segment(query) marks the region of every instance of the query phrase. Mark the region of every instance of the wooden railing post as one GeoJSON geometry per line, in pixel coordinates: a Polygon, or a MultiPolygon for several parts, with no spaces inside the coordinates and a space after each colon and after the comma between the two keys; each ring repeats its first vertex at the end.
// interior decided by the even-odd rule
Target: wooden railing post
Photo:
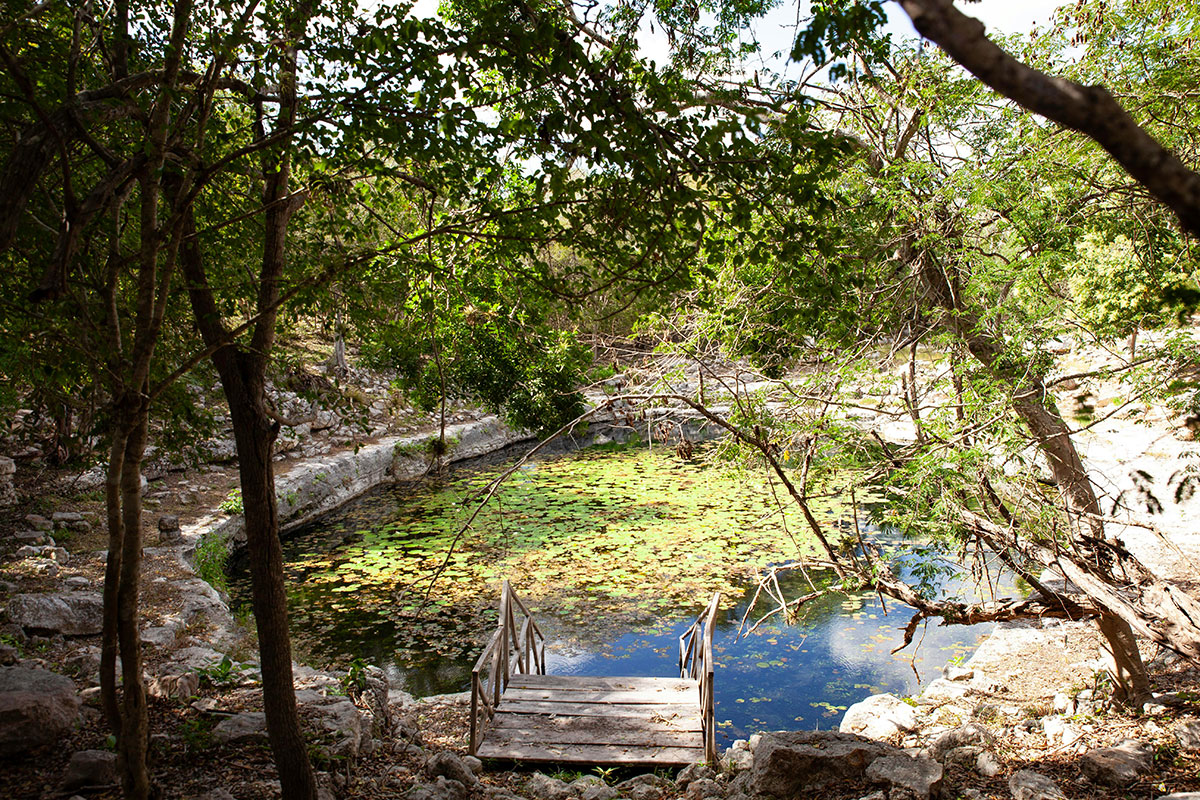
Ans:
{"type": "Polygon", "coordinates": [[[679,638],[679,659],[680,677],[697,681],[704,737],[705,759],[711,763],[716,763],[715,722],[714,662],[712,643],[714,628],[720,600],[720,593],[716,592],[706,609],[679,638]]]}
{"type": "Polygon", "coordinates": [[[512,589],[508,581],[503,580],[497,626],[488,644],[472,668],[469,753],[475,755],[482,740],[486,722],[492,719],[513,674],[545,673],[544,636],[530,613],[512,589]],[[523,622],[519,630],[516,624],[516,615],[519,610],[523,622]],[[482,674],[486,667],[489,682],[485,685],[482,674]]]}

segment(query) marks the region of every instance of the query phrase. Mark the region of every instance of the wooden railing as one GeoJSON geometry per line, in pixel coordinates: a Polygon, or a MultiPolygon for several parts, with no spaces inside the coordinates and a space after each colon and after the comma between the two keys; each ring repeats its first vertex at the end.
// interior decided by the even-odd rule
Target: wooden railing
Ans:
{"type": "Polygon", "coordinates": [[[700,706],[704,733],[705,760],[712,765],[717,761],[715,731],[714,664],[712,645],[713,632],[721,593],[716,592],[706,609],[679,638],[679,661],[680,677],[699,681],[700,706]]]}
{"type": "Polygon", "coordinates": [[[507,581],[503,580],[497,629],[472,668],[469,754],[475,755],[487,724],[492,719],[511,674],[545,674],[545,638],[531,615],[507,581]]]}

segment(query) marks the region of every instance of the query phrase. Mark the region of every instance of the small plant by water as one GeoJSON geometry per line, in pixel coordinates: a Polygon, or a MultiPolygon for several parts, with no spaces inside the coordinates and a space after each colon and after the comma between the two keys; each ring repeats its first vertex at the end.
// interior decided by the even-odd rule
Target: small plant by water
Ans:
{"type": "Polygon", "coordinates": [[[240,664],[235,663],[227,654],[220,661],[198,669],[197,673],[202,681],[214,687],[233,687],[241,684],[242,674],[245,668],[240,664]]]}
{"type": "Polygon", "coordinates": [[[219,591],[227,593],[229,588],[226,568],[229,554],[228,549],[228,536],[222,532],[210,532],[203,535],[199,540],[196,547],[194,558],[194,564],[196,575],[219,591]]]}
{"type": "Polygon", "coordinates": [[[241,489],[233,489],[219,505],[218,508],[225,513],[233,515],[240,515],[244,513],[244,507],[241,489]]]}

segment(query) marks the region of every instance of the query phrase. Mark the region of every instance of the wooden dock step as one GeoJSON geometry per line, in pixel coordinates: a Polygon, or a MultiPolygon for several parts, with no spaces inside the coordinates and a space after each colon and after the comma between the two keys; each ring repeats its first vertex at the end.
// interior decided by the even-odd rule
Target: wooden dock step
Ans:
{"type": "Polygon", "coordinates": [[[557,676],[524,674],[512,675],[478,748],[478,757],[539,762],[669,766],[691,764],[705,759],[705,746],[698,681],[678,678],[557,676]]]}

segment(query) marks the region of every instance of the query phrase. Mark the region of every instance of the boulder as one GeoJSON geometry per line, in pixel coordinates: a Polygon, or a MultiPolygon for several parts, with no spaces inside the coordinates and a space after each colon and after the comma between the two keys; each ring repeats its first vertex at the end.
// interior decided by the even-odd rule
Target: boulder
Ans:
{"type": "Polygon", "coordinates": [[[709,798],[720,797],[723,793],[723,789],[716,781],[709,778],[700,778],[689,783],[684,794],[685,800],[707,800],[709,798]]]}
{"type": "Polygon", "coordinates": [[[1192,719],[1183,720],[1173,729],[1173,733],[1181,749],[1187,751],[1193,751],[1200,750],[1200,720],[1192,719]]]}
{"type": "Polygon", "coordinates": [[[52,531],[54,526],[51,520],[39,515],[31,514],[24,518],[26,523],[35,530],[44,531],[52,531]]]}
{"type": "Polygon", "coordinates": [[[47,670],[10,666],[0,668],[0,756],[13,756],[40,746],[57,742],[79,723],[81,702],[70,679],[47,670]]]}
{"type": "Polygon", "coordinates": [[[602,782],[599,784],[590,786],[584,789],[580,794],[581,800],[612,800],[618,796],[616,789],[602,782]]]}
{"type": "Polygon", "coordinates": [[[887,739],[899,733],[910,731],[916,728],[917,722],[914,708],[891,694],[881,694],[872,696],[851,706],[846,712],[839,728],[840,732],[845,733],[857,734],[869,739],[887,739]]]}
{"type": "Polygon", "coordinates": [[[159,518],[157,523],[160,544],[167,545],[171,545],[180,543],[183,537],[178,516],[172,515],[164,515],[159,518]]]}
{"type": "Polygon", "coordinates": [[[1092,782],[1113,786],[1122,786],[1132,783],[1151,768],[1153,761],[1153,748],[1147,743],[1132,739],[1126,739],[1114,746],[1097,749],[1088,752],[1082,757],[1081,766],[1083,772],[1092,782]]]}
{"type": "Polygon", "coordinates": [[[468,787],[475,785],[477,778],[471,769],[465,764],[461,758],[451,751],[439,751],[425,764],[425,771],[432,777],[444,776],[448,779],[456,781],[468,787]]]}
{"type": "Polygon", "coordinates": [[[663,795],[666,791],[675,788],[672,782],[656,775],[648,773],[639,775],[617,784],[615,788],[618,794],[631,800],[655,800],[663,795]]]}
{"type": "Polygon", "coordinates": [[[456,781],[448,779],[440,775],[434,783],[418,783],[405,793],[406,800],[468,800],[471,792],[467,787],[456,781]]]}
{"type": "Polygon", "coordinates": [[[712,767],[704,763],[696,763],[687,766],[680,770],[676,777],[675,784],[681,788],[685,788],[691,781],[702,779],[712,779],[716,777],[715,772],[712,767]]]}
{"type": "Polygon", "coordinates": [[[860,780],[874,759],[896,754],[900,751],[882,743],[848,733],[796,731],[761,734],[753,750],[753,765],[750,775],[750,785],[754,792],[782,798],[790,798],[801,792],[846,780],[860,780]]]}
{"type": "Polygon", "coordinates": [[[900,754],[877,758],[868,767],[864,775],[869,781],[886,783],[891,786],[906,790],[920,800],[940,797],[942,792],[943,770],[941,765],[932,760],[900,754]]]}
{"type": "Polygon", "coordinates": [[[212,734],[215,741],[222,744],[235,744],[266,743],[268,739],[266,727],[265,712],[243,712],[224,719],[214,727],[212,734]]]}
{"type": "MultiPolygon", "coordinates": [[[[335,755],[345,755],[353,758],[368,751],[371,745],[371,720],[348,699],[335,697],[320,699],[324,702],[315,703],[307,702],[298,697],[302,705],[302,713],[315,719],[324,730],[341,738],[330,750],[335,755]]],[[[470,770],[462,765],[462,770],[470,775],[470,770]]],[[[452,776],[447,776],[455,780],[459,778],[452,776]]]]}
{"type": "Polygon", "coordinates": [[[22,593],[9,600],[8,609],[9,618],[28,632],[46,635],[59,634],[66,636],[82,636],[99,634],[102,629],[103,599],[99,593],[75,591],[65,594],[22,593]]]}
{"type": "Polygon", "coordinates": [[[1003,765],[998,756],[993,752],[985,750],[979,753],[976,758],[974,770],[981,776],[991,778],[998,774],[1003,769],[1003,765]]]}
{"type": "Polygon", "coordinates": [[[89,787],[100,787],[114,785],[118,780],[116,753],[100,750],[85,750],[76,752],[72,755],[62,781],[61,789],[67,791],[89,787]]]}
{"type": "Polygon", "coordinates": [[[749,749],[747,739],[738,739],[733,742],[727,750],[721,760],[721,765],[723,769],[733,772],[748,770],[753,767],[753,752],[749,749]]]}
{"type": "Polygon", "coordinates": [[[0,456],[0,506],[14,505],[18,499],[14,484],[14,478],[16,470],[16,464],[14,460],[6,456],[0,456]]]}
{"type": "Polygon", "coordinates": [[[539,772],[534,772],[525,783],[525,791],[532,800],[566,800],[573,795],[567,783],[539,772]]]}
{"type": "Polygon", "coordinates": [[[173,699],[184,700],[197,695],[199,691],[200,681],[199,675],[195,672],[184,672],[186,673],[149,677],[146,682],[146,691],[149,696],[161,699],[173,699]]]}
{"type": "Polygon", "coordinates": [[[948,752],[960,748],[972,746],[984,749],[993,749],[995,744],[995,736],[983,725],[976,723],[970,723],[942,733],[929,748],[929,757],[941,762],[948,752]]]}
{"type": "Polygon", "coordinates": [[[568,783],[570,789],[577,795],[581,794],[586,790],[595,786],[604,785],[604,781],[599,775],[584,775],[568,783]]]}
{"type": "Polygon", "coordinates": [[[1030,770],[1017,770],[1009,779],[1008,784],[1010,792],[1014,800],[1066,800],[1066,797],[1054,781],[1045,776],[1030,770]]]}

